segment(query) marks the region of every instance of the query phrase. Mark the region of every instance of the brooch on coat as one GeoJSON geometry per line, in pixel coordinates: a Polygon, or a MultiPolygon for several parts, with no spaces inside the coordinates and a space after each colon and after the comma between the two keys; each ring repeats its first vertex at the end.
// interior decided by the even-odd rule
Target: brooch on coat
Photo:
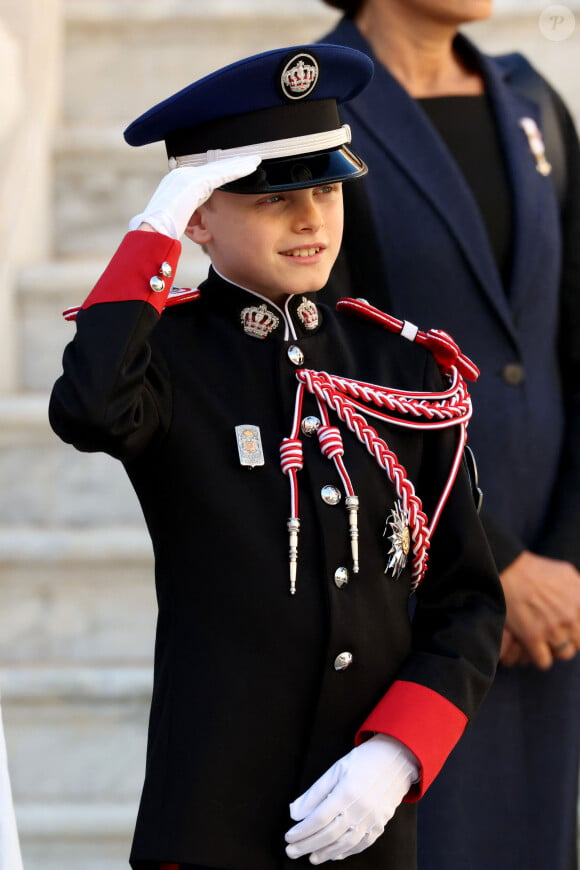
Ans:
{"type": "Polygon", "coordinates": [[[547,158],[543,138],[540,130],[534,119],[529,117],[523,117],[519,119],[519,125],[523,130],[528,140],[528,144],[536,164],[536,169],[542,176],[547,176],[552,172],[552,167],[547,158]]]}

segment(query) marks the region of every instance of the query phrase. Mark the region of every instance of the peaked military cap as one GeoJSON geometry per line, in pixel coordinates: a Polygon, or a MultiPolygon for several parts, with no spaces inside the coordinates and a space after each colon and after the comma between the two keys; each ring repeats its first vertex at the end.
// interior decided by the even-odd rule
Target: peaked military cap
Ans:
{"type": "Polygon", "coordinates": [[[189,85],[148,110],[129,125],[123,134],[128,144],[138,146],[158,141],[165,141],[170,168],[187,165],[201,165],[217,159],[247,154],[258,154],[263,160],[252,175],[226,185],[221,189],[239,193],[258,193],[302,188],[358,178],[367,172],[365,164],[347,145],[350,141],[350,127],[341,124],[338,106],[357,95],[373,76],[373,62],[361,52],[342,46],[318,44],[277,49],[249,57],[224,67],[189,85]]]}

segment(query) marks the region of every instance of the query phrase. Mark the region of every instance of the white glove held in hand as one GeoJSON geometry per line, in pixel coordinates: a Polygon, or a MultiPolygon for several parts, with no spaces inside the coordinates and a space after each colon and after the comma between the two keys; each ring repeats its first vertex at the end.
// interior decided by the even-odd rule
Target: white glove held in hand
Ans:
{"type": "Polygon", "coordinates": [[[130,220],[129,229],[136,230],[141,223],[145,222],[158,232],[176,239],[182,236],[194,211],[211,197],[214,190],[227,183],[251,174],[261,162],[261,157],[253,156],[236,157],[219,160],[195,167],[178,167],[163,177],[157,189],[143,212],[130,220]]]}
{"type": "Polygon", "coordinates": [[[375,735],[338,761],[301,796],[290,805],[290,816],[298,823],[286,833],[287,856],[294,859],[309,853],[311,864],[319,864],[328,860],[339,860],[363,851],[378,838],[413,783],[418,780],[419,765],[415,756],[399,741],[386,735],[375,735]]]}

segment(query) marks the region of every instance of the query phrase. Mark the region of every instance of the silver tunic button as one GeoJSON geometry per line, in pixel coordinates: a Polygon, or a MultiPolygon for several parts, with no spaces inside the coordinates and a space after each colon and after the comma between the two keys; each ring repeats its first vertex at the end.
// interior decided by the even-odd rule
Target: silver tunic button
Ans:
{"type": "Polygon", "coordinates": [[[349,580],[349,573],[347,568],[343,567],[338,567],[334,574],[334,582],[337,588],[339,589],[348,584],[349,580]]]}
{"type": "Polygon", "coordinates": [[[334,669],[337,671],[342,671],[347,669],[352,664],[353,660],[352,653],[348,651],[344,651],[337,655],[334,661],[334,669]]]}
{"type": "Polygon", "coordinates": [[[165,282],[158,276],[153,276],[150,280],[150,286],[153,291],[157,293],[162,292],[165,288],[165,282]]]}
{"type": "Polygon", "coordinates": [[[301,349],[298,346],[292,345],[287,350],[288,357],[293,364],[297,366],[302,364],[304,361],[304,355],[301,349]]]}
{"type": "Polygon", "coordinates": [[[314,416],[307,416],[302,420],[301,427],[303,434],[307,436],[311,436],[315,434],[318,430],[321,425],[321,421],[318,417],[314,416]]]}
{"type": "Polygon", "coordinates": [[[332,506],[337,505],[341,501],[342,495],[339,489],[332,485],[325,485],[321,490],[321,497],[323,501],[327,504],[332,506]]]}
{"type": "Polygon", "coordinates": [[[171,265],[165,260],[160,267],[160,273],[163,277],[168,278],[172,276],[173,272],[171,265]]]}

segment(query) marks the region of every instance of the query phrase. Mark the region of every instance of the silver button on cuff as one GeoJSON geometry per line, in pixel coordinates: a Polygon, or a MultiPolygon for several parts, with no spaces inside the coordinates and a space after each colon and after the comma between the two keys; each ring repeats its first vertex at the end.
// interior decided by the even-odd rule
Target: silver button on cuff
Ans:
{"type": "Polygon", "coordinates": [[[160,267],[160,273],[163,277],[168,278],[172,277],[173,271],[171,266],[168,262],[164,261],[160,267]]]}
{"type": "Polygon", "coordinates": [[[339,504],[342,498],[342,494],[338,488],[332,485],[325,485],[321,490],[321,497],[324,502],[329,505],[333,506],[339,504]]]}
{"type": "Polygon", "coordinates": [[[302,351],[299,347],[295,345],[291,345],[287,350],[287,354],[290,361],[296,366],[301,365],[304,361],[304,355],[302,351]]]}
{"type": "Polygon", "coordinates": [[[151,290],[157,293],[162,292],[165,288],[165,283],[163,279],[158,276],[153,276],[149,282],[151,290]]]}
{"type": "Polygon", "coordinates": [[[334,669],[337,671],[341,671],[345,670],[350,667],[353,661],[352,653],[348,651],[344,651],[337,655],[334,661],[334,669]]]}
{"type": "Polygon", "coordinates": [[[347,568],[341,566],[337,568],[334,574],[334,582],[337,588],[339,589],[348,584],[349,580],[349,573],[347,568]]]}

